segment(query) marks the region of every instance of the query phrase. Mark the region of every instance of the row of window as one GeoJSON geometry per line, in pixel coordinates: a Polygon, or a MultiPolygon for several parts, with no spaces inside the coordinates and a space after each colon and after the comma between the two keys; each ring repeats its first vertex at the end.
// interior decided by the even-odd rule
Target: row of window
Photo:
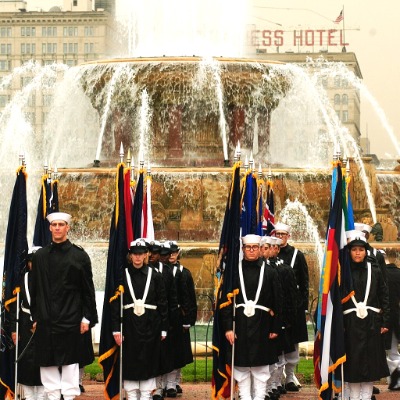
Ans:
{"type": "MultiPolygon", "coordinates": [[[[340,87],[347,88],[349,85],[348,81],[346,78],[338,76],[337,75],[334,79],[334,87],[338,88],[340,87]]],[[[325,88],[328,88],[328,78],[325,76],[321,77],[319,79],[320,84],[325,88]]]]}
{"type": "MultiPolygon", "coordinates": [[[[21,43],[21,54],[36,54],[36,43],[21,43]]],[[[63,54],[78,54],[78,43],[63,43],[63,54]]],[[[53,54],[57,53],[57,43],[42,43],[42,54],[53,54]]],[[[95,47],[94,43],[84,43],[84,54],[95,53],[95,47]]],[[[0,54],[7,54],[7,55],[11,54],[11,45],[7,45],[1,44],[0,47],[0,54]]]]}
{"type": "MultiPolygon", "coordinates": [[[[57,37],[57,28],[61,28],[56,26],[51,26],[47,27],[42,27],[42,37],[57,37]]],[[[78,26],[70,26],[68,27],[63,27],[63,37],[69,37],[78,36],[78,26]]],[[[21,37],[36,37],[36,27],[21,27],[21,37]]],[[[95,36],[95,26],[84,26],[84,36],[95,36]]],[[[4,27],[0,29],[0,36],[5,37],[11,37],[11,28],[4,27]]]]}
{"type": "MultiPolygon", "coordinates": [[[[9,60],[0,60],[0,72],[10,72],[12,69],[12,62],[9,60]]],[[[70,67],[78,65],[78,60],[75,58],[71,58],[69,59],[64,57],[63,62],[65,64],[70,67]]],[[[44,66],[46,65],[50,65],[57,62],[57,60],[51,59],[47,60],[42,60],[41,64],[44,66]]],[[[69,53],[68,56],[72,56],[69,53]]],[[[36,60],[37,62],[41,60],[36,60]]],[[[25,63],[28,61],[27,59],[25,63]]]]}
{"type": "MultiPolygon", "coordinates": [[[[5,107],[9,101],[10,101],[11,97],[10,95],[0,95],[0,107],[5,107]]],[[[43,95],[43,106],[45,106],[49,107],[52,103],[53,99],[53,95],[43,95]]],[[[30,107],[35,107],[36,105],[36,96],[35,94],[31,94],[28,99],[28,101],[27,105],[30,107]]]]}
{"type": "Polygon", "coordinates": [[[337,94],[334,97],[334,104],[337,105],[344,104],[342,105],[347,105],[348,103],[348,95],[346,94],[341,95],[337,94]]]}

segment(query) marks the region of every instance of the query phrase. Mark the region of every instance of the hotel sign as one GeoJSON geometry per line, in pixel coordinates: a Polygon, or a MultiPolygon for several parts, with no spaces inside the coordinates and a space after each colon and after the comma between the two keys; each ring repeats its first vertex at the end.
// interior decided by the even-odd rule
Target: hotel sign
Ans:
{"type": "Polygon", "coordinates": [[[256,29],[251,31],[251,45],[257,47],[263,47],[300,46],[312,47],[317,46],[326,46],[330,47],[335,46],[348,46],[349,44],[345,42],[343,30],[331,29],[314,29],[288,31],[280,30],[267,30],[269,29],[260,30],[256,29]]]}

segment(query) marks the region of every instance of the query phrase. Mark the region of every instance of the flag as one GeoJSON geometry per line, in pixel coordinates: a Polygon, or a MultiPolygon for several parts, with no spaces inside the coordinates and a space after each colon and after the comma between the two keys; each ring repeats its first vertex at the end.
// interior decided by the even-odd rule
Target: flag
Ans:
{"type": "Polygon", "coordinates": [[[319,389],[319,399],[330,400],[333,396],[333,392],[341,392],[341,366],[346,360],[343,323],[342,304],[344,297],[349,298],[350,292],[349,260],[344,248],[346,244],[344,207],[343,198],[342,171],[338,162],[335,173],[337,178],[336,188],[334,192],[334,200],[330,210],[328,227],[326,236],[325,251],[320,280],[317,313],[317,329],[314,347],[314,376],[316,384],[319,389]]]}
{"type": "Polygon", "coordinates": [[[132,216],[132,212],[134,193],[134,183],[131,179],[131,175],[129,170],[129,173],[125,173],[124,178],[124,199],[125,211],[126,231],[126,235],[128,246],[133,240],[133,235],[132,216]]]}
{"type": "Polygon", "coordinates": [[[47,174],[43,174],[41,181],[41,189],[39,197],[33,240],[33,245],[43,247],[51,242],[51,233],[49,229],[49,223],[46,217],[50,213],[59,211],[58,192],[58,180],[50,181],[47,174]]]}
{"type": "Polygon", "coordinates": [[[146,177],[147,186],[146,184],[146,192],[145,197],[143,202],[142,225],[142,237],[150,240],[154,240],[155,238],[154,228],[153,221],[151,205],[151,194],[152,178],[149,174],[146,177]]]}
{"type": "Polygon", "coordinates": [[[133,239],[137,239],[142,237],[142,223],[143,201],[144,177],[144,171],[142,168],[139,172],[139,177],[135,191],[132,214],[133,235],[133,239]]]}
{"type": "Polygon", "coordinates": [[[344,19],[344,15],[343,8],[340,13],[336,19],[335,19],[334,23],[338,24],[339,23],[344,19]]]}
{"type": "Polygon", "coordinates": [[[213,355],[212,390],[212,399],[216,400],[221,397],[225,399],[230,398],[231,368],[231,360],[227,355],[228,346],[230,346],[225,337],[225,333],[221,327],[220,316],[220,309],[232,303],[232,297],[240,292],[237,286],[238,278],[238,268],[240,248],[240,214],[241,210],[240,173],[240,163],[236,163],[233,168],[232,180],[228,197],[220,239],[218,263],[215,281],[215,302],[212,343],[213,355]]]}
{"type": "Polygon", "coordinates": [[[20,166],[17,171],[17,176],[11,200],[5,243],[2,296],[1,323],[1,351],[0,374],[0,383],[6,390],[9,396],[14,395],[15,381],[15,350],[11,338],[11,334],[9,324],[8,313],[10,304],[16,301],[19,290],[19,281],[23,270],[28,249],[27,238],[27,208],[26,177],[25,166],[20,166]]]}
{"type": "Polygon", "coordinates": [[[242,190],[242,207],[241,218],[242,236],[246,236],[248,234],[257,234],[257,184],[255,175],[249,170],[244,178],[244,182],[242,190]]]}
{"type": "Polygon", "coordinates": [[[262,182],[260,178],[257,182],[257,207],[256,211],[257,219],[257,229],[256,234],[262,236],[263,236],[263,208],[262,187],[262,182]]]}
{"type": "Polygon", "coordinates": [[[263,215],[263,222],[262,226],[263,230],[263,236],[270,235],[274,228],[275,228],[274,211],[275,207],[274,200],[273,181],[268,181],[267,184],[267,191],[266,202],[263,215]]]}
{"type": "Polygon", "coordinates": [[[126,228],[124,198],[124,189],[125,175],[129,173],[129,169],[124,170],[124,164],[120,163],[117,168],[116,185],[116,197],[114,210],[111,222],[105,288],[100,341],[99,350],[99,362],[103,369],[104,379],[105,384],[104,391],[104,397],[108,400],[114,400],[118,398],[119,394],[119,349],[114,340],[111,324],[111,302],[120,300],[120,295],[123,290],[122,283],[122,275],[128,250],[128,246],[126,234],[126,228]]]}

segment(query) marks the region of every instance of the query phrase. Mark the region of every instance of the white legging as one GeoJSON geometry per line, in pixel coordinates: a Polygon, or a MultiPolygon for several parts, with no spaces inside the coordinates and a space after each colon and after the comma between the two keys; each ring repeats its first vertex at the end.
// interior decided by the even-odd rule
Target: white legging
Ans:
{"type": "Polygon", "coordinates": [[[40,367],[41,380],[48,398],[48,400],[59,400],[62,394],[65,400],[71,400],[80,395],[79,382],[79,364],[64,365],[60,367],[56,366],[46,367],[40,367]]]}
{"type": "Polygon", "coordinates": [[[45,396],[44,395],[44,387],[42,386],[34,386],[20,385],[23,389],[24,396],[25,400],[44,400],[45,396]]]}
{"type": "Polygon", "coordinates": [[[147,380],[137,381],[125,380],[123,381],[124,389],[127,395],[127,400],[150,400],[152,396],[152,392],[156,387],[156,378],[151,378],[147,380]]]}
{"type": "Polygon", "coordinates": [[[348,383],[348,385],[350,393],[350,400],[370,400],[372,396],[373,388],[373,382],[363,382],[361,383],[348,383]]]}

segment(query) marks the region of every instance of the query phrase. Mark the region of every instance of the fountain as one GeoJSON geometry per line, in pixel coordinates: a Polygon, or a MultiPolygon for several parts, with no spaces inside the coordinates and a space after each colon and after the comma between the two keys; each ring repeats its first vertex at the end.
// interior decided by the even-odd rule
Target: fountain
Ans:
{"type": "MultiPolygon", "coordinates": [[[[120,142],[135,155],[150,163],[152,170],[152,208],[157,239],[178,240],[183,248],[183,263],[193,271],[199,294],[211,294],[218,243],[231,176],[230,165],[235,144],[240,140],[243,158],[252,152],[255,162],[263,165],[262,175],[266,178],[269,166],[274,183],[277,217],[289,218],[296,213],[297,217],[293,220],[296,243],[305,253],[311,267],[313,298],[318,288],[320,251],[314,247],[324,236],[329,207],[331,168],[330,164],[332,151],[339,143],[350,159],[351,189],[356,218],[383,223],[386,232],[393,232],[378,246],[386,248],[391,259],[399,256],[399,244],[395,242],[400,226],[398,195],[400,191],[400,171],[377,171],[370,159],[362,158],[354,141],[338,120],[324,89],[318,82],[318,75],[306,68],[274,62],[238,57],[229,46],[225,36],[220,36],[222,47],[201,58],[192,54],[204,54],[204,41],[190,53],[188,42],[180,43],[182,50],[170,51],[153,49],[140,35],[129,31],[129,54],[137,58],[116,58],[69,68],[58,64],[43,66],[30,62],[12,72],[8,81],[28,76],[32,79],[20,92],[16,92],[0,117],[1,156],[0,187],[3,193],[0,211],[0,242],[4,242],[9,201],[18,151],[23,147],[27,158],[29,206],[29,243],[33,231],[42,165],[46,159],[60,172],[59,197],[61,208],[75,216],[70,238],[87,249],[92,259],[96,289],[100,292],[104,287],[108,237],[115,192],[115,167],[119,158],[120,142]],[[31,95],[37,92],[44,96],[51,94],[51,107],[42,133],[33,133],[28,116],[23,111],[31,95]],[[214,56],[223,53],[224,46],[230,48],[229,57],[214,56]],[[310,229],[313,234],[309,236],[302,233],[310,229]]],[[[324,63],[321,74],[345,74],[352,83],[347,70],[338,70],[334,63],[324,63]]],[[[153,20],[152,27],[157,26],[162,9],[153,20]]],[[[154,1],[149,1],[149,11],[154,8],[154,1]]],[[[233,37],[237,44],[241,39],[234,33],[233,37]]],[[[137,29],[144,29],[144,18],[137,29]]],[[[179,8],[169,7],[168,15],[172,18],[171,10],[179,8]]],[[[183,7],[189,2],[177,1],[183,7]]],[[[197,28],[192,27],[195,34],[199,36],[197,28]]],[[[358,88],[361,84],[352,77],[358,88]]],[[[172,19],[168,26],[175,26],[172,19]]]]}

